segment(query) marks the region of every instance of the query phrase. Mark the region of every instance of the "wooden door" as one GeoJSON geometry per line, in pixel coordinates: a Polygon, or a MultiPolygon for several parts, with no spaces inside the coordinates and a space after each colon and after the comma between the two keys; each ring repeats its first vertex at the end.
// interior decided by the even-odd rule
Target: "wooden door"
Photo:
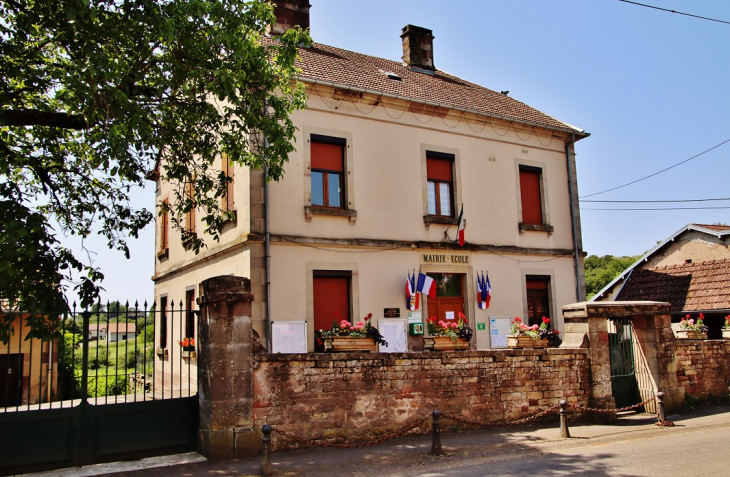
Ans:
{"type": "Polygon", "coordinates": [[[451,321],[458,321],[458,313],[465,313],[463,290],[463,274],[431,273],[427,275],[435,280],[437,285],[437,295],[435,298],[429,297],[427,302],[429,317],[436,316],[438,320],[451,321]]]}
{"type": "Polygon", "coordinates": [[[23,360],[23,354],[5,354],[0,356],[0,407],[7,407],[21,405],[20,391],[21,393],[20,382],[23,376],[21,375],[23,360]]]}
{"type": "Polygon", "coordinates": [[[531,325],[535,324],[540,325],[542,322],[542,316],[550,318],[549,302],[547,282],[541,281],[528,281],[527,284],[528,324],[531,325]]]}

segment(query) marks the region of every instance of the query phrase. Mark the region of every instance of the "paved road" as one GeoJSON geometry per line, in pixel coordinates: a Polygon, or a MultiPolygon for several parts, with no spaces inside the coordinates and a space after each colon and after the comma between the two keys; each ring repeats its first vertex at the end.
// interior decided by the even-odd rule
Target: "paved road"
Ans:
{"type": "MultiPolygon", "coordinates": [[[[272,454],[275,476],[341,476],[364,477],[397,476],[411,477],[480,476],[492,475],[511,476],[539,475],[544,476],[574,475],[607,476],[730,476],[730,406],[701,409],[667,417],[677,423],[675,427],[657,427],[655,416],[643,415],[623,418],[614,426],[570,423],[571,439],[560,439],[557,423],[480,431],[442,434],[444,456],[429,456],[431,441],[427,435],[398,439],[371,447],[350,449],[310,449],[272,454]]],[[[194,454],[158,459],[154,463],[159,467],[143,469],[149,462],[121,463],[51,472],[45,475],[72,477],[96,475],[111,475],[118,477],[205,476],[256,476],[259,472],[260,458],[220,462],[195,462],[201,458],[194,454]]]]}

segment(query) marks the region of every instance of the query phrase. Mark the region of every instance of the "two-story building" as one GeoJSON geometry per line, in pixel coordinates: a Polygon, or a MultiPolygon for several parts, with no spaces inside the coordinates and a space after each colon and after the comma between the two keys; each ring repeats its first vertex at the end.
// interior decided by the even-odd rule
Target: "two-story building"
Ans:
{"type": "MultiPolygon", "coordinates": [[[[428,29],[407,25],[402,31],[403,61],[386,60],[317,43],[300,50],[300,81],[306,85],[307,107],[292,114],[298,128],[295,152],[290,155],[282,181],[267,184],[263,171],[220,164],[234,179],[224,206],[236,212],[236,220],[228,224],[219,241],[196,254],[186,249],[164,215],[158,217],[154,296],[162,309],[182,301],[184,307],[194,307],[199,282],[216,275],[248,276],[252,282],[254,328],[265,346],[270,346],[270,322],[306,321],[307,350],[315,351],[314,330],[331,328],[335,315],[353,322],[372,312],[376,325],[394,317],[422,320],[430,316],[453,320],[462,311],[475,331],[474,348],[490,349],[490,318],[519,316],[535,323],[543,316],[551,317],[556,328],[561,329],[560,306],[584,300],[583,260],[574,145],[589,134],[510,97],[507,92],[496,92],[436,69],[432,34],[428,29]],[[418,310],[407,310],[404,290],[408,273],[431,275],[437,283],[437,297],[422,296],[418,310]],[[490,307],[482,311],[477,305],[477,274],[487,274],[493,291],[490,307]],[[459,211],[463,210],[466,243],[461,247],[456,241],[459,211]]],[[[305,0],[279,2],[273,36],[294,25],[309,27],[309,3],[305,0]]],[[[196,329],[192,312],[178,320],[165,311],[157,332],[157,348],[175,347],[175,338],[167,331],[172,326],[190,336],[196,329]]],[[[157,179],[157,201],[173,200],[170,188],[157,179]]],[[[407,345],[410,352],[423,349],[423,337],[410,335],[407,345]]],[[[193,212],[186,219],[188,229],[202,229],[193,212]]]]}

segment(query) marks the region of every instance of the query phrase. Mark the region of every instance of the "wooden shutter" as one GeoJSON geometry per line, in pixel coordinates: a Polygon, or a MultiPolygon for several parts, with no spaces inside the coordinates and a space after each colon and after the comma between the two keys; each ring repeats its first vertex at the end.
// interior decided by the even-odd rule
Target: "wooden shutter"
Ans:
{"type": "Polygon", "coordinates": [[[528,224],[543,225],[540,186],[540,173],[535,171],[520,170],[520,187],[522,207],[522,222],[528,224]]]}
{"type": "Polygon", "coordinates": [[[311,141],[311,168],[313,169],[343,172],[343,145],[335,144],[311,141]]]}
{"type": "Polygon", "coordinates": [[[235,181],[234,170],[234,166],[225,154],[222,158],[222,172],[233,180],[227,184],[227,189],[225,194],[221,200],[221,207],[224,212],[232,211],[235,209],[234,194],[234,185],[235,181]]]}
{"type": "MultiPolygon", "coordinates": [[[[160,251],[164,252],[169,246],[169,234],[168,213],[165,211],[163,211],[160,216],[160,220],[159,243],[160,251]]],[[[168,205],[168,199],[163,200],[163,204],[168,205]]]]}
{"type": "Polygon", "coordinates": [[[313,277],[314,325],[315,330],[330,330],[335,319],[335,312],[338,312],[339,318],[350,321],[350,315],[349,292],[349,279],[342,277],[313,277]]]}
{"type": "Polygon", "coordinates": [[[452,182],[452,161],[437,158],[427,157],[427,178],[430,180],[435,180],[448,182],[452,182]]]}
{"type": "Polygon", "coordinates": [[[159,319],[160,317],[159,326],[159,338],[158,347],[163,348],[167,348],[167,296],[162,296],[160,300],[159,319]]]}
{"type": "MultiPolygon", "coordinates": [[[[195,207],[193,206],[186,214],[186,230],[191,233],[195,233],[195,223],[196,219],[195,214],[195,207]]],[[[194,191],[192,182],[186,182],[185,187],[186,198],[193,202],[194,199],[194,191]]]]}

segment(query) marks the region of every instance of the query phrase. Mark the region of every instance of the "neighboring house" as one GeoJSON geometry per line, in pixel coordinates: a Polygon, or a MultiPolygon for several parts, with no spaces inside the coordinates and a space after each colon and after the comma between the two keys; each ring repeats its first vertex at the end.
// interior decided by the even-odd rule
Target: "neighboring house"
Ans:
{"type": "Polygon", "coordinates": [[[135,323],[100,323],[96,324],[89,324],[89,336],[91,340],[100,340],[109,342],[113,342],[131,339],[135,336],[136,331],[136,327],[135,323]]]}
{"type": "MultiPolygon", "coordinates": [[[[184,300],[183,310],[195,308],[199,282],[217,275],[249,276],[252,284],[254,329],[268,347],[270,322],[306,321],[308,351],[315,351],[315,330],[331,328],[335,314],[353,322],[372,312],[377,325],[395,314],[408,319],[404,290],[407,272],[429,274],[438,284],[437,298],[422,297],[414,320],[435,316],[448,320],[464,312],[475,331],[474,348],[491,349],[489,318],[520,316],[536,323],[544,316],[552,317],[556,328],[562,329],[560,306],[584,300],[583,253],[576,181],[574,143],[590,134],[539,111],[503,93],[493,91],[436,69],[431,30],[409,25],[402,30],[403,61],[391,61],[316,43],[301,49],[298,63],[308,96],[307,107],[291,116],[298,129],[295,152],[290,155],[282,181],[268,184],[262,171],[220,164],[235,179],[223,204],[236,212],[236,220],[226,225],[219,242],[207,240],[208,247],[197,254],[185,248],[164,214],[157,217],[155,276],[155,297],[163,318],[156,327],[157,355],[176,362],[166,348],[178,349],[175,340],[195,333],[195,314],[173,319],[167,305],[184,300]],[[493,295],[489,309],[477,308],[476,275],[488,273],[493,295]],[[461,207],[467,225],[464,247],[455,242],[461,207]],[[271,281],[267,300],[267,275],[271,281]]],[[[305,0],[277,2],[275,35],[294,25],[309,28],[309,3],[305,0]]],[[[172,200],[172,191],[156,171],[149,176],[157,182],[157,203],[172,200]]],[[[192,212],[184,225],[191,231],[205,228],[192,212]]],[[[409,336],[408,350],[423,350],[423,337],[409,336]]]]}
{"type": "Polygon", "coordinates": [[[599,292],[591,301],[659,301],[672,303],[672,322],[677,323],[687,314],[695,318],[702,312],[705,317],[705,322],[709,327],[708,338],[721,338],[721,329],[724,319],[730,312],[730,226],[718,225],[688,224],[652,249],[599,292]]]}

